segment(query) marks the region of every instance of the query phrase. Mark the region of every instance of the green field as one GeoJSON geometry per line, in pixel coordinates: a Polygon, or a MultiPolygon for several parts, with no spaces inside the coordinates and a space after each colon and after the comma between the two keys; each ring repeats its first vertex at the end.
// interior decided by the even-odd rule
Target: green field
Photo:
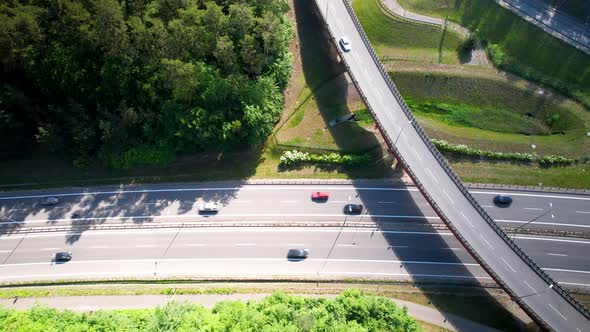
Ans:
{"type": "Polygon", "coordinates": [[[455,12],[455,7],[458,0],[397,0],[401,7],[409,11],[429,16],[443,18],[455,12]]]}
{"type": "Polygon", "coordinates": [[[578,158],[590,157],[590,138],[587,134],[590,129],[590,113],[579,104],[549,92],[539,93],[539,87],[517,78],[498,74],[491,69],[477,68],[470,70],[456,66],[438,66],[435,72],[430,71],[431,65],[410,64],[404,63],[388,67],[394,81],[416,115],[431,137],[446,140],[454,144],[465,144],[482,149],[503,152],[534,152],[540,155],[555,154],[578,158]]]}
{"type": "Polygon", "coordinates": [[[565,167],[542,168],[537,166],[523,165],[508,163],[480,162],[458,161],[451,161],[451,165],[455,171],[459,174],[463,181],[474,183],[487,183],[532,186],[558,187],[565,188],[586,189],[590,189],[590,164],[584,164],[565,167]]]}
{"type": "Polygon", "coordinates": [[[590,56],[555,38],[498,5],[494,0],[401,0],[400,4],[406,9],[428,15],[444,17],[448,14],[450,19],[476,32],[479,37],[489,43],[498,45],[494,61],[499,64],[505,69],[516,73],[524,77],[556,87],[563,91],[568,90],[568,94],[574,94],[581,100],[587,100],[586,105],[590,105],[590,56]]]}
{"type": "Polygon", "coordinates": [[[380,7],[377,0],[354,0],[353,7],[374,48],[380,56],[385,56],[389,58],[438,63],[440,54],[443,63],[458,63],[459,61],[456,50],[462,38],[452,31],[446,31],[441,45],[443,34],[442,29],[412,23],[399,20],[385,13],[380,7]]]}

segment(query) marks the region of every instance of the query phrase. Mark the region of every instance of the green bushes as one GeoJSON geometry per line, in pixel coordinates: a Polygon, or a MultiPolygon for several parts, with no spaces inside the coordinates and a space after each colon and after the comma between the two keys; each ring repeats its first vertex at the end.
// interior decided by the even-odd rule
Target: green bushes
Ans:
{"type": "Polygon", "coordinates": [[[432,139],[432,141],[437,148],[441,151],[446,152],[450,152],[462,155],[480,157],[495,160],[507,160],[523,162],[530,162],[535,160],[536,156],[532,154],[522,153],[518,153],[498,152],[482,150],[475,148],[469,147],[466,145],[452,145],[445,141],[444,140],[432,139]]]}
{"type": "Polygon", "coordinates": [[[386,299],[372,296],[365,296],[360,290],[347,290],[334,299],[318,298],[305,298],[276,293],[258,302],[252,301],[247,303],[225,301],[219,303],[210,311],[197,304],[172,302],[164,306],[154,309],[99,311],[89,314],[64,311],[43,307],[36,307],[27,311],[18,311],[10,309],[0,309],[0,331],[12,332],[113,331],[148,331],[152,332],[193,331],[352,331],[403,331],[410,332],[421,331],[415,320],[407,314],[407,310],[386,299]]]}
{"type": "Polygon", "coordinates": [[[371,159],[368,154],[356,155],[342,155],[337,153],[321,154],[314,154],[294,150],[290,151],[285,151],[280,158],[279,166],[284,167],[289,167],[301,164],[323,164],[332,165],[355,166],[368,163],[371,159]]]}
{"type": "Polygon", "coordinates": [[[117,169],[127,169],[138,166],[149,165],[161,165],[169,163],[175,159],[175,155],[172,149],[149,146],[140,146],[131,148],[121,153],[116,153],[104,151],[99,155],[100,159],[109,167],[117,169]]]}
{"type": "Polygon", "coordinates": [[[493,160],[502,160],[522,162],[532,162],[537,161],[541,167],[561,166],[570,165],[576,162],[576,159],[567,158],[562,156],[552,155],[545,156],[539,159],[539,157],[535,154],[522,153],[500,152],[490,151],[469,147],[463,144],[457,145],[453,145],[443,140],[431,139],[434,145],[442,152],[448,152],[466,156],[483,158],[493,160]]]}
{"type": "Polygon", "coordinates": [[[573,159],[555,155],[547,155],[549,156],[545,156],[539,160],[539,164],[542,166],[558,166],[569,165],[575,162],[575,160],[573,159]]]}

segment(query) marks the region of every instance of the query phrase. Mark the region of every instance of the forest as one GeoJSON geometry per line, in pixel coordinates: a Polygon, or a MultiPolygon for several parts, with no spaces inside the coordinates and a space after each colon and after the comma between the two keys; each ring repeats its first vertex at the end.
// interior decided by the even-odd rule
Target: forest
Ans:
{"type": "Polygon", "coordinates": [[[23,332],[113,331],[147,331],[160,332],[193,331],[276,331],[287,332],[304,331],[363,332],[376,331],[415,332],[420,331],[420,327],[415,319],[409,316],[405,307],[400,307],[388,299],[365,295],[359,290],[349,289],[333,299],[321,298],[305,298],[277,292],[260,301],[250,301],[246,303],[238,301],[229,301],[219,302],[210,310],[198,305],[185,302],[171,302],[164,306],[154,309],[142,309],[109,311],[105,310],[82,314],[43,307],[35,307],[31,310],[21,311],[10,309],[0,309],[0,331],[23,332]]]}
{"type": "Polygon", "coordinates": [[[5,158],[24,153],[42,145],[71,159],[76,166],[83,168],[98,157],[110,166],[124,168],[144,163],[166,163],[176,154],[240,146],[250,146],[262,143],[271,131],[283,108],[282,90],[286,87],[291,74],[293,58],[288,49],[293,33],[293,23],[286,15],[289,8],[286,0],[3,0],[0,4],[0,58],[2,69],[0,81],[0,154],[5,158]]]}

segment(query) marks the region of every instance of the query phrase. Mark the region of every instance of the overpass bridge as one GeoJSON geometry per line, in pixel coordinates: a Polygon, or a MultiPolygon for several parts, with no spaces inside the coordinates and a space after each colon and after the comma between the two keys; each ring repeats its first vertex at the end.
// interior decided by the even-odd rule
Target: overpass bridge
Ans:
{"type": "Polygon", "coordinates": [[[462,182],[430,140],[406,104],[375,53],[348,0],[314,0],[333,40],[337,45],[341,36],[347,36],[351,43],[352,51],[343,52],[341,47],[336,46],[352,79],[373,117],[388,146],[432,207],[463,245],[497,283],[544,329],[556,331],[590,331],[590,312],[548,275],[521,249],[500,228],[470,194],[462,182]]]}

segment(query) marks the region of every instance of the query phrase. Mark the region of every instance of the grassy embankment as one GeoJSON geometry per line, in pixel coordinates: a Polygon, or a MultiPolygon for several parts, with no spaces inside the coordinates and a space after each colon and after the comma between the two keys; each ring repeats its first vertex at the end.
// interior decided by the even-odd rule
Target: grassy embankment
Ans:
{"type": "Polygon", "coordinates": [[[461,41],[461,37],[453,31],[445,31],[443,37],[443,30],[438,28],[425,26],[399,20],[384,11],[376,0],[360,0],[353,2],[353,7],[374,48],[380,56],[392,59],[438,63],[441,58],[443,63],[452,64],[460,63],[456,50],[461,41]]]}
{"type": "Polygon", "coordinates": [[[517,74],[528,79],[546,84],[555,88],[582,101],[590,108],[590,56],[552,36],[500,6],[493,0],[466,0],[462,1],[454,0],[443,1],[433,0],[401,0],[400,4],[409,10],[433,16],[446,17],[476,32],[479,38],[496,46],[492,47],[493,61],[501,68],[517,74]]]}
{"type": "MultiPolygon", "coordinates": [[[[454,65],[440,65],[403,61],[386,63],[396,83],[421,123],[432,137],[446,140],[454,144],[465,144],[482,149],[506,152],[534,152],[540,155],[557,154],[582,159],[590,156],[590,138],[586,134],[590,127],[590,114],[583,106],[552,91],[509,74],[500,73],[491,68],[454,65]]],[[[521,165],[508,163],[470,162],[465,160],[451,161],[466,181],[530,185],[558,186],[576,188],[590,188],[590,176],[587,164],[554,168],[540,168],[536,165],[521,165]]],[[[382,13],[369,9],[377,0],[355,1],[355,8],[370,38],[373,31],[372,26],[399,25],[398,21],[391,19],[382,13]]],[[[380,35],[380,43],[396,45],[397,41],[386,35],[380,35]]],[[[434,2],[422,1],[429,8],[434,8],[434,2]]]]}

